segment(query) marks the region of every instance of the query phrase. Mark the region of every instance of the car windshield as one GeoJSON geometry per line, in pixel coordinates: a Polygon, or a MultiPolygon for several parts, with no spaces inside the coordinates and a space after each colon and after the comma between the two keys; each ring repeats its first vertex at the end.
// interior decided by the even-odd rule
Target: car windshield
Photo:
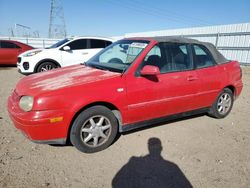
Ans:
{"type": "Polygon", "coordinates": [[[60,41],[59,41],[51,46],[46,49],[56,48],[64,44],[70,40],[68,39],[64,39],[60,41]]]}
{"type": "Polygon", "coordinates": [[[121,73],[128,69],[129,67],[140,53],[144,50],[144,48],[148,45],[149,41],[139,40],[121,40],[114,43],[100,52],[95,56],[85,63],[86,66],[89,66],[94,67],[100,69],[107,70],[115,72],[119,72],[121,73]]]}

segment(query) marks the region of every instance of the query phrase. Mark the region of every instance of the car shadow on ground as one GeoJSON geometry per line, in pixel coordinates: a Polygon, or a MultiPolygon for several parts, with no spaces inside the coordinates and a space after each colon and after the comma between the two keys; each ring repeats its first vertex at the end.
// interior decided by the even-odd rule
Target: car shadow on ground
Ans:
{"type": "Polygon", "coordinates": [[[129,159],[128,163],[123,166],[117,173],[114,177],[112,181],[112,188],[128,188],[133,187],[138,188],[142,187],[145,188],[149,188],[155,187],[160,188],[165,187],[163,188],[170,187],[183,187],[188,188],[193,187],[189,181],[185,176],[181,170],[175,163],[165,160],[161,155],[162,147],[160,139],[156,138],[150,138],[148,141],[148,146],[149,154],[145,156],[139,157],[134,156],[129,159]]]}
{"type": "Polygon", "coordinates": [[[0,71],[10,70],[17,67],[16,65],[0,65],[0,71]]]}
{"type": "MultiPolygon", "coordinates": [[[[143,130],[151,129],[152,128],[165,125],[168,126],[165,124],[169,124],[190,119],[200,117],[208,114],[204,113],[203,114],[199,114],[185,117],[183,117],[176,119],[164,121],[160,123],[158,123],[143,127],[141,127],[128,131],[122,133],[118,133],[116,137],[111,145],[112,145],[122,136],[120,135],[125,135],[130,134],[143,130]]],[[[69,137],[66,141],[66,144],[62,145],[58,144],[48,144],[51,146],[56,147],[60,147],[73,146],[72,143],[71,144],[69,137]]]]}
{"type": "Polygon", "coordinates": [[[210,116],[206,113],[200,113],[202,114],[198,114],[182,117],[176,117],[170,120],[166,120],[159,123],[155,123],[147,126],[138,127],[135,129],[130,130],[122,133],[122,135],[130,134],[133,133],[143,130],[145,130],[161,126],[171,126],[169,125],[180,121],[184,121],[190,119],[196,118],[204,116],[210,116]]]}
{"type": "Polygon", "coordinates": [[[1,69],[10,69],[14,67],[18,67],[15,65],[9,65],[5,64],[7,65],[3,64],[3,66],[1,63],[0,68],[1,69]]]}

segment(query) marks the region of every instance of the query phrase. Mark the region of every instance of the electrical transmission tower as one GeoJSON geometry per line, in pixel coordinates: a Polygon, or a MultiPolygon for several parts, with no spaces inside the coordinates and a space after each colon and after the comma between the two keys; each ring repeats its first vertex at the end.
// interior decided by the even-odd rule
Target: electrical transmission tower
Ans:
{"type": "Polygon", "coordinates": [[[66,28],[64,16],[63,7],[61,1],[62,0],[51,0],[50,16],[49,29],[49,38],[65,38],[66,36],[66,28]]]}

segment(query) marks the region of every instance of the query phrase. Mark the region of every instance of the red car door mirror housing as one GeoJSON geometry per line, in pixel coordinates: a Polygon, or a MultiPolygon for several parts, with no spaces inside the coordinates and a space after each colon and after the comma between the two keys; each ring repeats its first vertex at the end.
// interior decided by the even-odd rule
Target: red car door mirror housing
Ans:
{"type": "Polygon", "coordinates": [[[151,65],[148,65],[144,66],[140,72],[140,73],[142,76],[146,76],[159,75],[160,73],[160,71],[158,67],[156,66],[151,65]]]}

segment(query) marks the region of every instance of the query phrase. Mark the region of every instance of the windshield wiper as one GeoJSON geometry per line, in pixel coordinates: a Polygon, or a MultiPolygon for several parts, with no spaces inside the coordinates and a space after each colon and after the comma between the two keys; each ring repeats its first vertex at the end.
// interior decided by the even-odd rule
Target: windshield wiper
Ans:
{"type": "Polygon", "coordinates": [[[95,64],[87,64],[87,66],[88,66],[102,70],[109,71],[111,71],[109,69],[103,66],[95,64]]]}
{"type": "Polygon", "coordinates": [[[123,68],[121,73],[124,74],[126,72],[127,68],[128,67],[125,67],[123,68]]]}

